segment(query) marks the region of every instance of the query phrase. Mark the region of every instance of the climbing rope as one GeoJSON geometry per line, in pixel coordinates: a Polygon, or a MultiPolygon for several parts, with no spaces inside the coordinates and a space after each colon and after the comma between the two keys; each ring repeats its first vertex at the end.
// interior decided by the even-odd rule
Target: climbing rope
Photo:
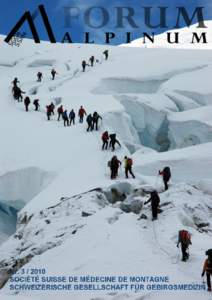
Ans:
{"type": "Polygon", "coordinates": [[[155,242],[157,243],[159,249],[163,252],[170,258],[172,258],[169,252],[164,249],[160,244],[158,240],[155,228],[155,226],[154,222],[152,222],[153,226],[152,225],[155,242]]]}

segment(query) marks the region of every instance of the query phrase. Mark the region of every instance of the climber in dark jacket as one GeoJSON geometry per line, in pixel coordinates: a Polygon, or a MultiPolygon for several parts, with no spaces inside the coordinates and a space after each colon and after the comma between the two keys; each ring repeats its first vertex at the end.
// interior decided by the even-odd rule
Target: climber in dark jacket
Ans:
{"type": "Polygon", "coordinates": [[[117,156],[113,156],[110,162],[111,175],[111,179],[116,179],[118,175],[118,170],[121,165],[121,161],[118,160],[117,156]]]}
{"type": "Polygon", "coordinates": [[[163,176],[163,180],[165,188],[165,190],[168,190],[168,183],[171,177],[171,174],[170,167],[166,167],[162,170],[164,171],[159,171],[159,175],[163,176]]]}
{"type": "Polygon", "coordinates": [[[93,129],[93,118],[91,114],[90,113],[87,117],[86,122],[87,120],[88,127],[87,128],[87,132],[94,130],[93,129]]]}
{"type": "Polygon", "coordinates": [[[52,80],[56,79],[55,78],[55,76],[57,73],[55,69],[53,69],[51,70],[52,80]]]}
{"type": "Polygon", "coordinates": [[[91,56],[89,60],[91,64],[91,67],[95,66],[94,65],[95,57],[93,56],[91,56]]]}
{"type": "Polygon", "coordinates": [[[54,115],[54,112],[55,106],[53,102],[52,101],[50,105],[51,115],[54,115]]]}
{"type": "Polygon", "coordinates": [[[37,75],[37,81],[40,82],[42,81],[43,74],[40,72],[38,72],[37,75]]]}
{"type": "Polygon", "coordinates": [[[20,83],[17,77],[16,76],[12,82],[13,86],[13,87],[17,87],[17,84],[20,83]]]}
{"type": "Polygon", "coordinates": [[[75,125],[75,119],[76,115],[73,109],[72,109],[69,114],[70,126],[73,122],[73,125],[75,125]]]}
{"type": "Polygon", "coordinates": [[[35,107],[35,111],[38,111],[40,106],[39,101],[39,99],[35,99],[33,103],[33,104],[35,107]]]}
{"type": "Polygon", "coordinates": [[[160,200],[160,198],[157,192],[158,191],[153,191],[152,193],[151,191],[151,196],[149,200],[148,200],[143,204],[149,204],[147,203],[151,202],[152,214],[152,221],[156,220],[158,215],[158,211],[160,200]]]}
{"type": "Polygon", "coordinates": [[[67,126],[69,126],[69,120],[67,112],[67,110],[65,110],[62,115],[64,123],[65,128],[67,126]]]}
{"type": "Polygon", "coordinates": [[[24,103],[26,112],[28,112],[28,110],[30,102],[30,98],[28,96],[24,99],[24,103]]]}
{"type": "Polygon", "coordinates": [[[13,96],[15,100],[19,100],[17,101],[19,102],[23,100],[23,98],[22,94],[24,94],[26,93],[22,91],[18,86],[14,86],[12,92],[13,90],[13,96]]]}
{"type": "Polygon", "coordinates": [[[120,142],[116,139],[116,134],[110,134],[109,138],[110,136],[110,140],[109,147],[112,147],[112,151],[116,150],[115,149],[115,144],[118,144],[121,148],[121,146],[120,142]]]}
{"type": "Polygon", "coordinates": [[[82,62],[82,67],[84,73],[87,65],[88,65],[84,59],[82,62]]]}
{"type": "Polygon", "coordinates": [[[47,105],[46,108],[47,119],[49,122],[51,115],[51,106],[49,105],[47,105]]]}
{"type": "Polygon", "coordinates": [[[212,249],[208,249],[205,254],[209,257],[205,260],[203,267],[202,276],[203,278],[205,274],[206,273],[207,282],[208,292],[211,292],[212,290],[211,284],[212,268],[212,249]]]}
{"type": "Polygon", "coordinates": [[[96,112],[94,112],[93,115],[93,129],[98,130],[98,124],[100,118],[102,121],[102,117],[96,112]]]}

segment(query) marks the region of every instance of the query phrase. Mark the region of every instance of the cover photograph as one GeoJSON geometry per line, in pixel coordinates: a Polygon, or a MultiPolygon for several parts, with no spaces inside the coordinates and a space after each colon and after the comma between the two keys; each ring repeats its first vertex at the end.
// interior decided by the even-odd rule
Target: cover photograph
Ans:
{"type": "Polygon", "coordinates": [[[212,79],[212,2],[208,0],[50,0],[2,0],[0,12],[0,300],[7,300],[201,300],[212,300],[212,79]]]}

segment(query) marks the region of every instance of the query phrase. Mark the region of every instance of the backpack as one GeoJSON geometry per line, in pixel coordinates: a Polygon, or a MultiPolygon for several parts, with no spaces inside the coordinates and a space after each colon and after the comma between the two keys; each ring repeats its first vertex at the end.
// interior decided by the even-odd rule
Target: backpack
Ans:
{"type": "Polygon", "coordinates": [[[127,163],[127,165],[131,167],[133,164],[133,160],[130,158],[128,158],[127,163]]]}
{"type": "Polygon", "coordinates": [[[181,230],[179,233],[180,239],[180,241],[187,244],[188,243],[191,241],[191,236],[189,232],[185,230],[181,230]]]}
{"type": "Polygon", "coordinates": [[[108,161],[107,165],[110,169],[111,165],[111,161],[108,161]]]}

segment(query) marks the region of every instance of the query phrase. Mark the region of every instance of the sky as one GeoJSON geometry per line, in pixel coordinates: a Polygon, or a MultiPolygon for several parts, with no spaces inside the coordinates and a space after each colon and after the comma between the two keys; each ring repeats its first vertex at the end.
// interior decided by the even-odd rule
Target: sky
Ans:
{"type": "MultiPolygon", "coordinates": [[[[58,42],[62,41],[66,32],[68,32],[73,42],[78,43],[85,43],[84,32],[89,32],[90,36],[90,41],[101,44],[105,44],[105,32],[115,32],[115,38],[111,40],[111,44],[118,44],[126,42],[126,32],[131,32],[132,40],[141,37],[143,32],[152,33],[152,32],[159,33],[175,28],[177,16],[177,6],[185,7],[191,17],[197,5],[205,8],[203,10],[205,20],[212,20],[212,0],[112,0],[114,1],[106,0],[1,0],[0,19],[0,34],[7,35],[26,11],[29,11],[33,14],[40,4],[44,5],[55,36],[58,42]],[[151,23],[157,25],[160,21],[160,11],[158,7],[167,7],[167,28],[163,28],[151,29],[147,27],[144,21],[144,7],[152,6],[151,23]],[[129,7],[135,14],[132,18],[135,28],[125,20],[123,23],[124,28],[117,28],[117,7],[128,7],[123,10],[125,15],[129,7]],[[78,14],[78,17],[74,17],[70,18],[70,12],[74,15],[78,14]],[[104,9],[105,17],[103,18],[102,12],[104,9]],[[85,15],[90,25],[89,27],[86,21],[85,15]],[[100,26],[104,21],[104,27],[100,26]],[[91,9],[91,7],[97,7],[91,9]]],[[[39,14],[34,21],[41,40],[48,40],[48,36],[41,17],[39,14]]],[[[26,34],[27,37],[32,38],[31,32],[26,21],[19,31],[26,34]]],[[[180,26],[185,27],[186,23],[182,21],[180,26]]],[[[195,19],[193,23],[197,23],[195,19]]]]}

